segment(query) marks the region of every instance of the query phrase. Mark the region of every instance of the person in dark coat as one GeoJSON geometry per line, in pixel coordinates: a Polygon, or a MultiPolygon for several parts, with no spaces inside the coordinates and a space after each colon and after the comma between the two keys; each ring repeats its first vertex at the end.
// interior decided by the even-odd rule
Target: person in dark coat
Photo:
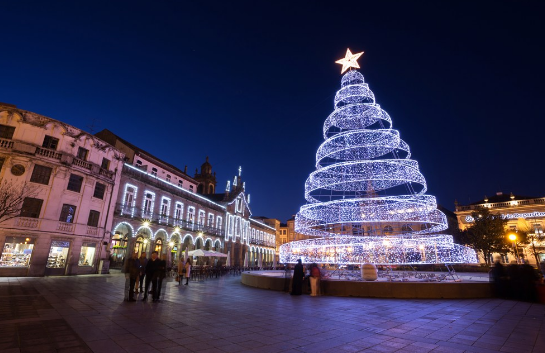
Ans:
{"type": "Polygon", "coordinates": [[[166,260],[162,259],[155,260],[158,262],[155,271],[152,276],[152,289],[153,293],[152,297],[154,302],[160,301],[159,300],[161,293],[163,279],[166,277],[166,260]]]}
{"type": "Polygon", "coordinates": [[[305,276],[303,267],[301,259],[298,259],[296,264],[294,268],[294,271],[292,281],[292,290],[291,295],[301,295],[302,293],[302,289],[303,283],[305,276]]]}
{"type": "Polygon", "coordinates": [[[151,254],[151,258],[148,261],[145,268],[145,287],[144,296],[142,300],[142,301],[146,301],[149,290],[150,284],[152,281],[153,276],[157,269],[160,265],[160,260],[158,260],[158,253],[159,252],[155,251],[151,254]]]}
{"type": "Polygon", "coordinates": [[[134,294],[135,284],[140,272],[140,264],[137,253],[133,253],[131,257],[126,260],[124,271],[125,275],[129,282],[128,293],[127,301],[132,302],[136,301],[134,298],[134,294]]]}
{"type": "Polygon", "coordinates": [[[148,260],[146,257],[146,253],[143,251],[139,259],[140,263],[140,272],[139,281],[140,293],[143,293],[143,289],[145,274],[145,270],[148,260]]]}

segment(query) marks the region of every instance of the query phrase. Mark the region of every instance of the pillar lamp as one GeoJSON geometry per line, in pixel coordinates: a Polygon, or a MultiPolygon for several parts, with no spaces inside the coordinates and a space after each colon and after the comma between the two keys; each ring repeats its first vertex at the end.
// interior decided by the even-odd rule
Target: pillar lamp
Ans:
{"type": "Polygon", "coordinates": [[[517,238],[516,234],[511,233],[511,234],[508,235],[509,240],[512,241],[513,245],[514,252],[516,259],[517,263],[519,262],[518,259],[518,255],[516,246],[516,242],[517,238]]]}

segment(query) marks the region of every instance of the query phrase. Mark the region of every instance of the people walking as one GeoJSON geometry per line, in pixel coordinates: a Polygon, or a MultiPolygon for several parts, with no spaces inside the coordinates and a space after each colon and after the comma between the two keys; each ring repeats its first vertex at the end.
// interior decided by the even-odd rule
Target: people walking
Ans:
{"type": "Polygon", "coordinates": [[[191,267],[192,267],[191,262],[191,258],[188,258],[185,264],[185,275],[186,281],[185,285],[188,285],[189,277],[190,279],[191,267]]]}
{"type": "Polygon", "coordinates": [[[144,296],[142,300],[142,301],[146,301],[153,276],[158,266],[159,266],[158,253],[159,252],[156,251],[152,252],[151,257],[148,261],[145,268],[145,285],[144,296]]]}
{"type": "Polygon", "coordinates": [[[320,287],[321,273],[319,268],[317,264],[315,263],[314,262],[311,266],[310,273],[311,296],[316,296],[320,295],[320,287]]]}
{"type": "Polygon", "coordinates": [[[302,290],[303,282],[305,277],[304,270],[301,259],[298,259],[296,264],[294,268],[294,271],[292,281],[292,288],[291,295],[300,295],[302,294],[302,290]]]}
{"type": "Polygon", "coordinates": [[[139,284],[139,288],[140,293],[143,293],[143,286],[145,275],[145,270],[148,260],[146,257],[146,253],[143,251],[141,254],[139,259],[140,263],[140,267],[139,284]]]}

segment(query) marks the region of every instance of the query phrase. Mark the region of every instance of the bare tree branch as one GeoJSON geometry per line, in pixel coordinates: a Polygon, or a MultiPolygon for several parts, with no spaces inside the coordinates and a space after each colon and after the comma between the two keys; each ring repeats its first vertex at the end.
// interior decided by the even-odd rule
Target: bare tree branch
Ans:
{"type": "Polygon", "coordinates": [[[0,223],[19,216],[24,202],[25,198],[37,196],[39,189],[38,185],[25,183],[15,183],[11,180],[0,180],[0,223]]]}

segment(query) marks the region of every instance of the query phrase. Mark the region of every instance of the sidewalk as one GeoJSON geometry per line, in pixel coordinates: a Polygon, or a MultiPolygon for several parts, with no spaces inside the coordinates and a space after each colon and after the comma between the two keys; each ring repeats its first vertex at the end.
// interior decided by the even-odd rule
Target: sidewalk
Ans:
{"type": "Polygon", "coordinates": [[[121,274],[68,277],[24,278],[0,278],[0,352],[147,352],[406,352],[545,352],[545,305],[493,299],[467,300],[412,300],[329,297],[291,296],[286,293],[249,288],[241,285],[239,276],[230,276],[179,286],[174,282],[166,283],[165,298],[161,303],[123,301],[125,279],[121,274]]]}

